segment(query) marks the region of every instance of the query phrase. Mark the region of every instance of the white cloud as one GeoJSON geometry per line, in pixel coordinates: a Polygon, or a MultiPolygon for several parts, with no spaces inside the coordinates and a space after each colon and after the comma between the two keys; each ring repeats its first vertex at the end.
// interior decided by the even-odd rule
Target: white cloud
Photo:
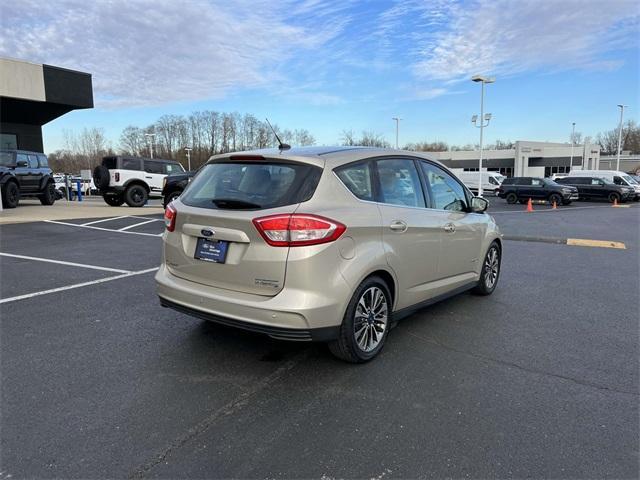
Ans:
{"type": "Polygon", "coordinates": [[[638,8],[635,0],[494,0],[479,0],[468,8],[458,8],[453,11],[445,28],[421,39],[418,58],[413,67],[414,73],[420,78],[443,81],[466,79],[474,73],[492,73],[500,75],[512,75],[537,71],[559,71],[577,69],[610,68],[617,63],[617,59],[606,57],[607,53],[617,48],[638,46],[638,8]]]}
{"type": "Polygon", "coordinates": [[[223,1],[121,0],[88,2],[83,0],[63,0],[52,2],[22,0],[1,6],[3,35],[0,41],[0,54],[7,56],[92,72],[97,103],[105,105],[148,105],[222,97],[235,89],[261,87],[286,82],[287,78],[281,67],[292,55],[318,48],[337,36],[348,22],[348,17],[323,18],[337,13],[322,2],[299,4],[295,2],[272,2],[264,0],[223,1]],[[309,15],[309,8],[324,9],[314,16],[323,21],[321,26],[307,27],[301,16],[309,15]]]}

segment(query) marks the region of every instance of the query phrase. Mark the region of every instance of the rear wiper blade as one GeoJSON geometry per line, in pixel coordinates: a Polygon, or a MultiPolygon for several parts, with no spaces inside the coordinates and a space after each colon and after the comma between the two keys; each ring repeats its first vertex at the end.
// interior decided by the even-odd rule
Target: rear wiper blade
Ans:
{"type": "Polygon", "coordinates": [[[212,201],[216,206],[220,208],[239,209],[246,208],[248,209],[261,208],[261,205],[246,201],[238,199],[228,198],[218,198],[216,199],[212,199],[212,201]]]}

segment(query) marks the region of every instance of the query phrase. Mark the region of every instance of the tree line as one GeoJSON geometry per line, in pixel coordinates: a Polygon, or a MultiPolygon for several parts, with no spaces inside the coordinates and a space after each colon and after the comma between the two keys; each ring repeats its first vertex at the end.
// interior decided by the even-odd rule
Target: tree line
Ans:
{"type": "MultiPolygon", "coordinates": [[[[77,172],[82,169],[92,169],[101,162],[102,157],[116,154],[149,157],[159,158],[177,160],[187,167],[185,146],[190,148],[191,168],[196,169],[213,155],[230,152],[273,147],[278,145],[275,135],[267,123],[250,114],[230,113],[211,111],[196,111],[187,116],[177,115],[164,115],[152,124],[145,127],[130,125],[123,129],[115,150],[107,140],[102,128],[85,128],[80,132],[64,131],[64,148],[49,154],[49,161],[55,171],[66,172],[77,172]]],[[[299,146],[315,145],[316,140],[307,129],[283,129],[273,123],[273,129],[284,143],[299,146]]]]}
{"type": "MultiPolygon", "coordinates": [[[[63,131],[64,148],[49,154],[49,161],[55,172],[77,173],[82,169],[93,169],[105,156],[118,154],[149,157],[153,148],[153,157],[178,160],[187,168],[185,147],[191,147],[191,168],[196,169],[215,154],[277,146],[277,141],[266,121],[261,121],[251,114],[229,113],[210,111],[197,111],[186,116],[178,115],[163,115],[155,122],[145,127],[131,125],[124,128],[115,147],[109,143],[102,128],[84,128],[81,132],[63,131]]],[[[382,134],[366,129],[359,136],[351,129],[342,131],[339,142],[345,146],[364,146],[386,148],[392,147],[382,134]]],[[[403,145],[405,150],[430,152],[478,150],[479,144],[454,145],[441,140],[426,140],[403,145]]],[[[602,155],[612,155],[617,153],[618,128],[596,134],[595,138],[585,137],[579,132],[575,132],[573,139],[574,143],[590,142],[600,145],[602,155]]],[[[283,129],[276,125],[272,126],[283,142],[296,146],[307,146],[316,144],[314,136],[306,129],[283,129]]],[[[622,132],[622,150],[629,151],[633,154],[640,154],[640,126],[632,119],[624,124],[622,132]]],[[[515,142],[496,140],[493,144],[483,145],[488,150],[515,149],[515,142]]]]}

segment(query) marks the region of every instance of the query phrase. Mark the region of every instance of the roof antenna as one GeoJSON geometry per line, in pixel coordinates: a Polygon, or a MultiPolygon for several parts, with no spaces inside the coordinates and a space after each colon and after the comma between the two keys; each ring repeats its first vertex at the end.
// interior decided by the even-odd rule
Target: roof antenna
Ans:
{"type": "Polygon", "coordinates": [[[270,123],[268,119],[269,118],[265,118],[266,121],[269,126],[274,134],[279,144],[278,148],[279,148],[280,151],[285,150],[287,150],[291,148],[291,146],[282,142],[272,125],[270,123]]]}

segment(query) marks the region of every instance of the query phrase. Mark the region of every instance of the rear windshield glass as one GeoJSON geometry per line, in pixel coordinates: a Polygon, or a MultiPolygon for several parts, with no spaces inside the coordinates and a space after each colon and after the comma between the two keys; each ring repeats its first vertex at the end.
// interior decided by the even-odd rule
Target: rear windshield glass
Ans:
{"type": "Polygon", "coordinates": [[[0,165],[5,166],[12,166],[14,163],[13,156],[13,152],[0,152],[0,165]]]}
{"type": "Polygon", "coordinates": [[[215,209],[265,209],[298,203],[308,200],[314,192],[321,174],[321,169],[310,165],[287,163],[261,163],[223,162],[206,165],[194,179],[186,191],[181,195],[180,200],[184,204],[196,207],[215,209]]]}

